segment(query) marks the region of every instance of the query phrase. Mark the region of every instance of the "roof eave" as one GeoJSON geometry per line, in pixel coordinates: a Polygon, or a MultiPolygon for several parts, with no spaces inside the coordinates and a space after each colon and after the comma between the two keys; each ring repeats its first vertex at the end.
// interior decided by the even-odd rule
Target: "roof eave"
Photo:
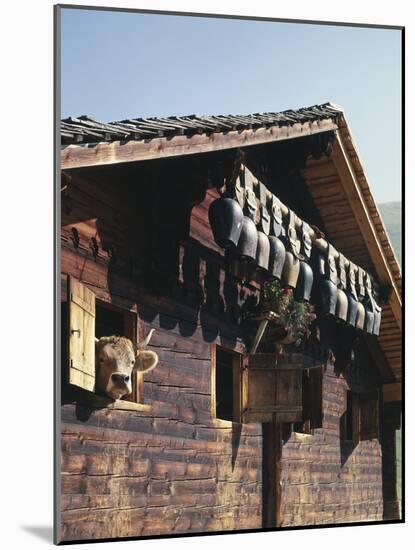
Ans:
{"type": "Polygon", "coordinates": [[[265,127],[235,131],[206,133],[189,136],[175,136],[171,138],[163,137],[146,140],[138,140],[102,142],[94,144],[70,145],[62,146],[61,155],[61,170],[67,170],[78,168],[135,162],[204,153],[249,146],[304,137],[324,132],[337,130],[338,126],[334,117],[320,120],[310,121],[290,125],[265,127]]]}

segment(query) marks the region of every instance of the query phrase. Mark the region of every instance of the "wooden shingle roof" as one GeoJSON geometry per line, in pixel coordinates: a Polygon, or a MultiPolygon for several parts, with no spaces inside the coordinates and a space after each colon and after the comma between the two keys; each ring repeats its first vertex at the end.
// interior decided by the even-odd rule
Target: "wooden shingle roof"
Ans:
{"type": "Polygon", "coordinates": [[[330,103],[293,110],[288,110],[280,112],[259,113],[247,115],[228,115],[206,116],[191,115],[179,117],[175,116],[163,118],[142,118],[126,119],[115,122],[105,123],[84,115],[76,118],[66,118],[61,121],[61,144],[70,144],[93,143],[117,140],[121,141],[150,139],[159,137],[190,136],[197,134],[208,134],[219,132],[239,131],[249,129],[267,128],[273,126],[291,126],[296,123],[302,123],[313,122],[329,118],[333,119],[339,116],[342,112],[340,108],[330,103]]]}

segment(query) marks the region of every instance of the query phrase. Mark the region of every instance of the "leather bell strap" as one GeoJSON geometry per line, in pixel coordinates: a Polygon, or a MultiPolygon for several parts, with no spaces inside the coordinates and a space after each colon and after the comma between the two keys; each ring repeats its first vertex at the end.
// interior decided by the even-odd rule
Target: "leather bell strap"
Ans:
{"type": "Polygon", "coordinates": [[[260,229],[264,234],[269,235],[270,229],[270,215],[267,208],[267,189],[265,185],[261,182],[259,182],[259,190],[260,210],[261,214],[260,221],[260,229]]]}
{"type": "Polygon", "coordinates": [[[358,295],[359,299],[363,299],[366,293],[366,291],[364,279],[364,271],[362,268],[358,267],[357,273],[357,277],[358,295]]]}
{"type": "Polygon", "coordinates": [[[235,181],[233,193],[233,198],[238,202],[242,209],[244,208],[245,204],[246,195],[245,191],[244,172],[240,171],[238,176],[235,181]]]}
{"type": "Polygon", "coordinates": [[[253,187],[253,181],[252,176],[249,172],[245,171],[245,196],[246,200],[245,205],[245,214],[249,217],[255,222],[257,207],[256,196],[253,187]]]}
{"type": "Polygon", "coordinates": [[[377,303],[373,295],[373,292],[372,281],[369,274],[367,272],[366,275],[365,280],[366,294],[368,298],[368,302],[370,303],[372,311],[375,312],[379,313],[381,310],[381,308],[377,303]]]}
{"type": "Polygon", "coordinates": [[[339,253],[338,262],[339,284],[339,288],[342,290],[346,290],[347,286],[347,280],[346,269],[345,264],[346,260],[343,254],[339,253]]]}
{"type": "Polygon", "coordinates": [[[334,257],[334,247],[330,244],[329,243],[327,251],[326,264],[326,276],[333,284],[337,285],[338,283],[338,277],[335,258],[334,257]]]}
{"type": "Polygon", "coordinates": [[[310,259],[311,255],[312,247],[312,241],[310,235],[310,227],[307,223],[303,221],[302,224],[302,251],[304,255],[307,259],[310,259]]]}
{"type": "Polygon", "coordinates": [[[373,300],[378,312],[382,310],[382,308],[379,304],[378,306],[379,294],[379,287],[375,282],[373,285],[372,292],[373,300]]]}
{"type": "Polygon", "coordinates": [[[380,313],[382,311],[382,307],[379,305],[378,304],[373,296],[372,297],[372,307],[374,312],[380,313]]]}
{"type": "Polygon", "coordinates": [[[325,267],[326,259],[324,253],[320,251],[318,251],[315,258],[315,267],[317,271],[316,271],[319,276],[320,277],[324,277],[326,273],[325,267]]]}
{"type": "Polygon", "coordinates": [[[301,248],[301,242],[298,238],[295,226],[295,215],[293,211],[289,209],[288,223],[287,232],[287,236],[288,242],[290,249],[294,256],[300,259],[304,259],[303,258],[300,252],[301,248]]]}
{"type": "Polygon", "coordinates": [[[351,262],[349,262],[348,283],[348,289],[353,297],[358,301],[358,297],[356,287],[356,278],[357,266],[351,262]]]}
{"type": "Polygon", "coordinates": [[[368,273],[366,273],[365,276],[365,285],[367,297],[372,295],[372,282],[370,277],[368,273]]]}
{"type": "Polygon", "coordinates": [[[281,205],[280,201],[277,197],[273,195],[272,197],[271,216],[271,222],[272,231],[273,235],[277,237],[285,235],[285,231],[282,224],[283,220],[281,205]]]}

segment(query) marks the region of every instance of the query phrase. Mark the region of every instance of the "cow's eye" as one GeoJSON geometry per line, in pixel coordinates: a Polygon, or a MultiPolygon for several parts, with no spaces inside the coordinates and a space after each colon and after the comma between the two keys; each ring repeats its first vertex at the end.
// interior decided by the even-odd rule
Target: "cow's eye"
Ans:
{"type": "Polygon", "coordinates": [[[131,362],[132,366],[133,365],[135,364],[135,360],[133,359],[131,362]]]}
{"type": "Polygon", "coordinates": [[[104,362],[104,358],[100,357],[99,360],[100,362],[104,362]]]}

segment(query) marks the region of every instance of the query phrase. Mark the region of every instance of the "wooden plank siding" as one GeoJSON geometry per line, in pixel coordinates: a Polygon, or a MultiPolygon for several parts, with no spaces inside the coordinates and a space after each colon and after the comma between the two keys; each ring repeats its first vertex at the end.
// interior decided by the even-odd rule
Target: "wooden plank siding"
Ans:
{"type": "MultiPolygon", "coordinates": [[[[61,238],[62,301],[66,300],[66,279],[69,274],[84,282],[97,298],[137,314],[140,335],[156,328],[150,345],[159,355],[159,365],[144,377],[144,410],[136,411],[89,407],[81,402],[64,401],[61,411],[61,537],[63,541],[263,528],[267,514],[277,515],[265,501],[264,483],[281,481],[281,508],[280,521],[282,526],[382,519],[381,472],[378,467],[380,446],[377,441],[364,442],[354,449],[342,450],[339,437],[339,419],[342,413],[345,379],[330,367],[324,374],[324,425],[312,435],[294,434],[282,447],[278,480],[264,480],[263,444],[264,436],[261,424],[238,424],[215,419],[211,407],[211,350],[214,343],[242,353],[246,351],[238,326],[224,313],[201,312],[183,295],[174,298],[156,297],[141,287],[137,272],[126,269],[127,255],[139,263],[139,249],[128,249],[124,215],[128,214],[121,196],[108,184],[97,185],[87,176],[73,179],[69,213],[64,215],[61,238]],[[114,244],[117,256],[115,265],[103,247],[114,244]],[[96,239],[98,254],[91,246],[91,237],[96,239]],[[347,454],[347,461],[339,460],[342,452],[347,454]],[[75,242],[73,228],[80,241],[75,242]]],[[[204,201],[193,209],[190,226],[190,239],[182,247],[207,247],[221,270],[222,252],[214,245],[207,218],[208,206],[216,195],[209,190],[204,201]]],[[[255,293],[256,289],[243,288],[244,294],[255,293]]],[[[205,278],[201,267],[200,278],[205,278]]]]}
{"type": "Polygon", "coordinates": [[[376,439],[359,442],[356,447],[352,442],[341,442],[339,436],[339,419],[346,409],[345,389],[349,387],[345,379],[335,373],[333,366],[329,365],[324,374],[323,385],[323,427],[314,430],[312,435],[292,433],[282,447],[281,482],[281,526],[331,524],[361,521],[376,521],[383,518],[382,481],[382,452],[380,442],[376,439]]]}

